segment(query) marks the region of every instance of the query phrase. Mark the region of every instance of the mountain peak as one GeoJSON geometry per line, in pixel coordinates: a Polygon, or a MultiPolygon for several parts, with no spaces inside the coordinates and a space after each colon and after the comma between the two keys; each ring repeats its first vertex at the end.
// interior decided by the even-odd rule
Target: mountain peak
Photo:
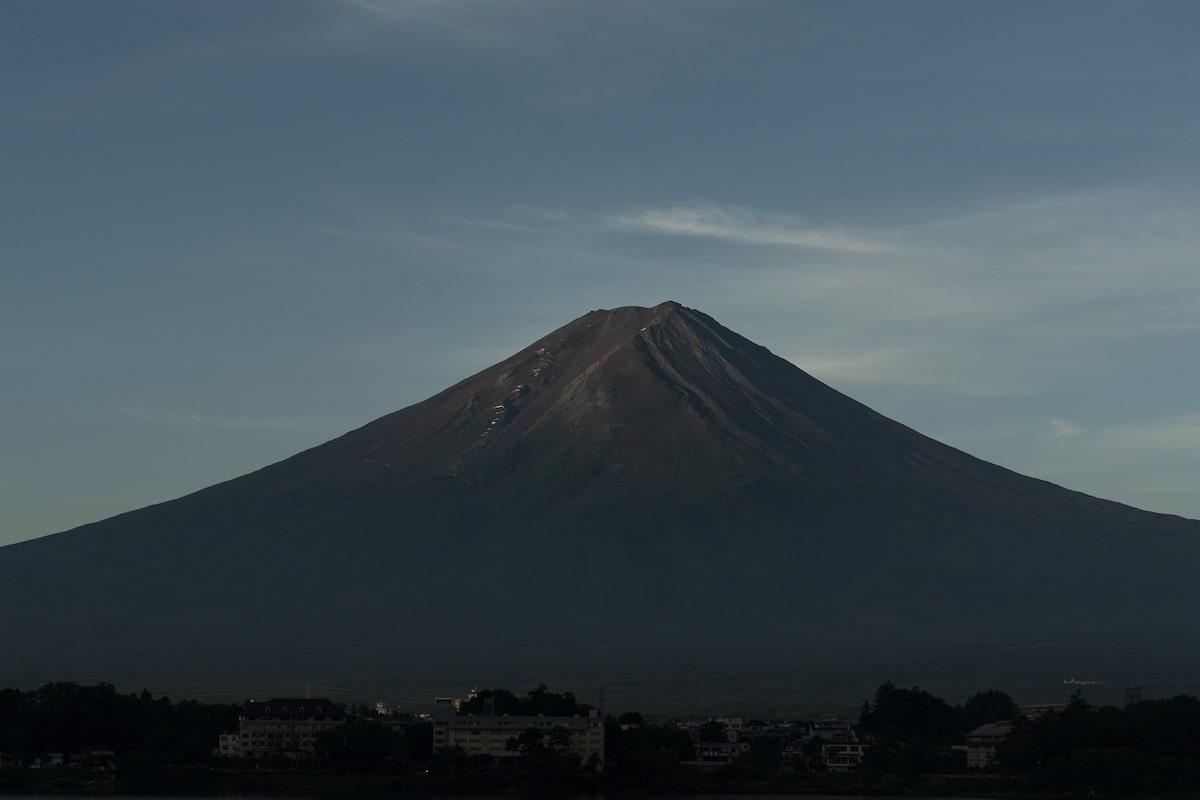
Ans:
{"type": "Polygon", "coordinates": [[[651,307],[629,306],[594,310],[576,319],[547,335],[533,346],[542,345],[569,332],[577,335],[592,329],[592,335],[634,334],[649,326],[659,324],[680,312],[694,314],[698,313],[674,301],[667,301],[651,307]]]}

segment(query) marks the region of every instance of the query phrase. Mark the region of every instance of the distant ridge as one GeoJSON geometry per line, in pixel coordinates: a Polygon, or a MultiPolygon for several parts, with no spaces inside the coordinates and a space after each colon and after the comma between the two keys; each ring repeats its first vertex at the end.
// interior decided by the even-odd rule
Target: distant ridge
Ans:
{"type": "MultiPolygon", "coordinates": [[[[1199,606],[1200,523],[1100,500],[988,464],[887,419],[695,310],[672,303],[593,311],[437,395],[271,466],[181,498],[48,537],[0,548],[0,607],[9,610],[0,681],[10,686],[77,678],[178,687],[238,686],[249,681],[320,675],[327,682],[377,681],[408,688],[470,682],[485,674],[602,681],[649,668],[648,653],[672,673],[625,692],[657,699],[716,647],[749,672],[784,681],[801,651],[816,663],[851,645],[876,654],[919,646],[935,653],[985,642],[1078,642],[1159,641],[1190,646],[1191,614],[1199,606]]],[[[721,689],[735,698],[765,691],[758,679],[721,689]]],[[[715,690],[702,680],[692,702],[705,702],[715,690]]]]}

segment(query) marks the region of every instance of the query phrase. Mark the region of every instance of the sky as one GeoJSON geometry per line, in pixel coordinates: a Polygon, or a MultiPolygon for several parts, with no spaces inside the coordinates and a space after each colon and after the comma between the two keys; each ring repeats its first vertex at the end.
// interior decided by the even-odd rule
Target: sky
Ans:
{"type": "Polygon", "coordinates": [[[677,301],[706,313],[879,412],[974,455],[1040,479],[1151,510],[1200,518],[1200,54],[1200,5],[1188,2],[832,1],[260,0],[6,0],[0,4],[0,545],[52,533],[179,496],[267,465],[426,397],[504,358],[591,309],[677,301]]]}

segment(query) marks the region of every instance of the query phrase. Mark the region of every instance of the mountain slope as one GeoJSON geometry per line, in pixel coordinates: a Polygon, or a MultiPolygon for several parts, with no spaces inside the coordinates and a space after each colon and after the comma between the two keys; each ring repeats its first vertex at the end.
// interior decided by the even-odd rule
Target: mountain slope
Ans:
{"type": "Polygon", "coordinates": [[[567,671],[586,643],[630,654],[649,642],[729,641],[761,647],[786,635],[825,641],[873,635],[952,644],[976,636],[1108,635],[1125,630],[1170,638],[1200,598],[1191,578],[1200,559],[1200,523],[1131,509],[1012,473],[931,440],[842,395],[699,312],[669,304],[591,312],[497,364],[428,399],[277,464],[180,499],[0,550],[0,603],[35,609],[13,623],[15,648],[0,677],[28,681],[84,675],[185,685],[249,675],[378,674],[387,670],[429,681],[439,652],[488,663],[549,641],[567,671]]]}

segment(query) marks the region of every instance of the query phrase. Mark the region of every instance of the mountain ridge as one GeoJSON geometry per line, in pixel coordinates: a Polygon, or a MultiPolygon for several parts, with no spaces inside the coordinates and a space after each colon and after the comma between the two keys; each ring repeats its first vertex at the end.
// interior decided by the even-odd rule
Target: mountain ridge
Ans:
{"type": "Polygon", "coordinates": [[[405,647],[372,643],[384,629],[447,651],[476,653],[541,642],[550,630],[564,643],[563,663],[587,644],[622,653],[669,635],[684,644],[710,637],[757,646],[786,631],[836,643],[853,631],[883,639],[958,642],[953,631],[978,625],[1001,636],[1056,635],[1065,627],[1084,637],[1122,630],[1170,638],[1199,598],[1189,576],[1200,559],[1200,522],[1145,512],[1020,475],[923,436],[849,398],[699,312],[672,303],[592,311],[435,395],[275,464],[183,497],[49,537],[0,548],[0,601],[36,597],[50,622],[17,624],[13,637],[26,651],[11,661],[13,674],[44,674],[57,662],[121,672],[185,675],[202,664],[243,663],[268,672],[281,656],[320,671],[338,669],[321,643],[338,636],[370,665],[404,657],[405,647]],[[498,634],[499,620],[521,620],[524,626],[498,634]]]}

